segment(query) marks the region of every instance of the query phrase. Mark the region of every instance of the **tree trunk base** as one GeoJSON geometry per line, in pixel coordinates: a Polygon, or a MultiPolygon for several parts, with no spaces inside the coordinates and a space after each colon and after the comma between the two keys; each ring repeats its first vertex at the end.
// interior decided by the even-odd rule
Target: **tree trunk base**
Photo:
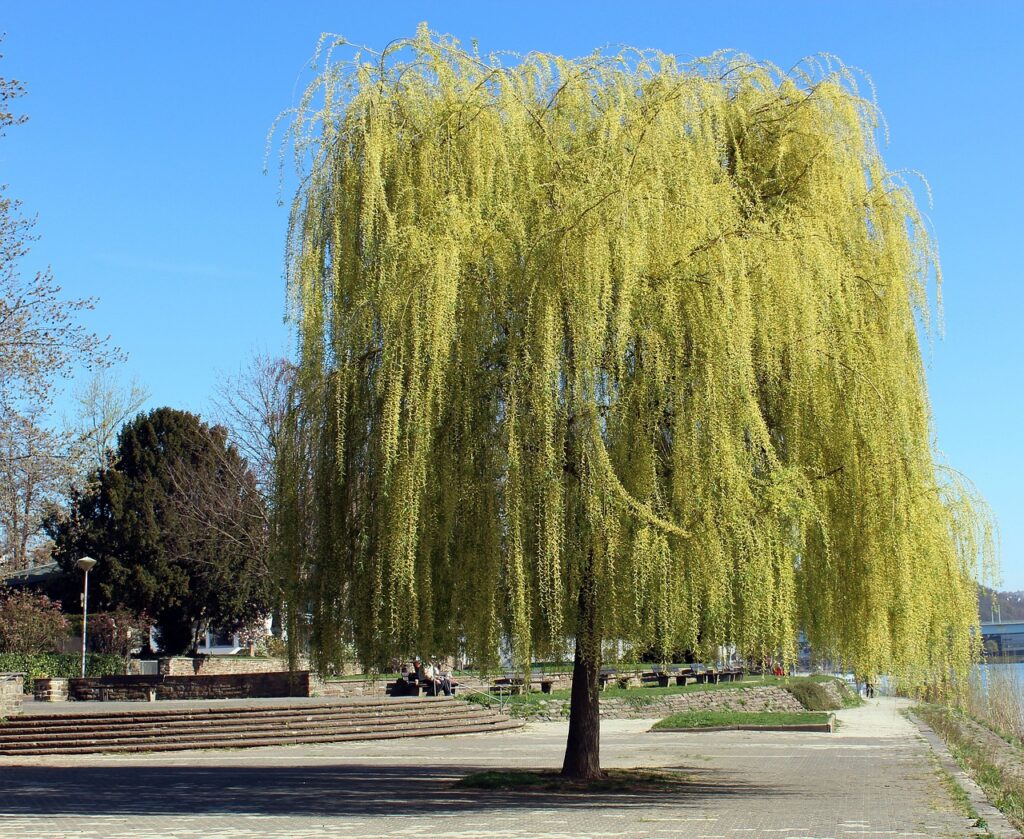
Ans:
{"type": "Polygon", "coordinates": [[[600,694],[599,685],[600,663],[600,646],[596,629],[596,598],[592,579],[587,578],[581,588],[579,599],[579,615],[570,702],[569,729],[562,773],[567,778],[587,780],[601,780],[606,776],[600,766],[599,744],[600,740],[600,694]]]}

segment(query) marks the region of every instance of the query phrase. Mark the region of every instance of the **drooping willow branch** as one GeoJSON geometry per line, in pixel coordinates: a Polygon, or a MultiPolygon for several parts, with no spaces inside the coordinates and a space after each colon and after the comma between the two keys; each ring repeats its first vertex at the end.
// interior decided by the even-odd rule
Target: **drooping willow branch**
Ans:
{"type": "Polygon", "coordinates": [[[306,488],[295,567],[321,636],[350,631],[367,664],[416,648],[427,654],[466,649],[479,663],[494,659],[503,638],[519,661],[558,651],[577,630],[577,599],[584,577],[597,586],[605,636],[642,648],[712,650],[731,643],[749,656],[793,655],[798,631],[817,649],[863,672],[894,671],[916,681],[939,680],[971,663],[977,651],[974,575],[992,547],[976,500],[936,472],[917,328],[927,321],[927,284],[939,276],[934,250],[909,188],[886,169],[873,140],[881,115],[857,93],[853,75],[834,62],[789,72],[729,54],[683,65],[670,55],[632,50],[574,60],[534,53],[507,67],[424,30],[371,61],[329,62],[303,97],[288,135],[306,176],[292,206],[287,275],[299,351],[297,434],[304,435],[287,484],[306,488]]]}

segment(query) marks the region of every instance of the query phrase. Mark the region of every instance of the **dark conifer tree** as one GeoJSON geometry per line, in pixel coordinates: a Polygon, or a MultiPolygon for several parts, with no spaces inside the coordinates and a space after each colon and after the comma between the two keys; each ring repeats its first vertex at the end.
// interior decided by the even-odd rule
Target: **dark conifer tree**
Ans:
{"type": "Polygon", "coordinates": [[[68,520],[52,525],[57,560],[70,573],[76,573],[74,563],[82,554],[99,559],[90,582],[91,608],[107,609],[120,606],[154,615],[164,650],[175,654],[194,648],[202,634],[212,625],[230,630],[249,624],[268,609],[270,585],[262,557],[254,556],[250,546],[266,541],[250,531],[264,526],[265,516],[251,507],[257,503],[252,473],[235,448],[227,443],[225,429],[206,425],[196,415],[169,408],[160,408],[136,418],[122,429],[111,468],[98,470],[87,487],[75,494],[68,520]],[[192,512],[213,506],[231,511],[231,515],[219,516],[216,528],[202,524],[192,512]]]}

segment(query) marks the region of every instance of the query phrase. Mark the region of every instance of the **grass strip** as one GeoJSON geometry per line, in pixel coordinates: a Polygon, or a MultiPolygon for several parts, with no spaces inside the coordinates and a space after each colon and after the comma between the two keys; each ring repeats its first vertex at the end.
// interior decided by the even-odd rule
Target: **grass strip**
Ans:
{"type": "Polygon", "coordinates": [[[1003,771],[996,760],[991,747],[971,736],[969,726],[954,712],[947,708],[931,705],[918,705],[912,711],[926,722],[943,739],[953,757],[962,768],[971,775],[985,793],[991,803],[1007,816],[1017,829],[1024,829],[1024,779],[1003,771]]]}
{"type": "Polygon", "coordinates": [[[942,765],[934,752],[929,752],[929,758],[934,770],[946,789],[958,810],[966,817],[974,820],[975,826],[986,832],[979,835],[985,839],[992,839],[993,835],[988,829],[988,824],[980,815],[974,807],[970,797],[966,791],[958,782],[942,765]]]}
{"type": "Polygon", "coordinates": [[[724,711],[693,711],[673,714],[655,723],[652,729],[685,729],[732,726],[779,726],[820,725],[829,723],[830,714],[822,712],[746,712],[724,711]]]}

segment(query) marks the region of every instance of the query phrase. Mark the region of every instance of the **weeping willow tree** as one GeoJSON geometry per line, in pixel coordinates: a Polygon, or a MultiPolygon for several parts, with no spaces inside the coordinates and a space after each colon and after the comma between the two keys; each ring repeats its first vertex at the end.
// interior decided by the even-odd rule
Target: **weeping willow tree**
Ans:
{"type": "Polygon", "coordinates": [[[956,473],[938,467],[933,447],[919,333],[928,329],[930,283],[938,280],[936,254],[907,183],[886,169],[875,144],[881,116],[841,65],[822,61],[788,73],[743,57],[722,55],[686,64],[667,54],[628,50],[573,60],[532,53],[505,66],[422,28],[415,38],[338,62],[335,42],[293,116],[288,141],[305,176],[292,204],[287,277],[300,357],[293,435],[303,440],[287,480],[308,500],[294,506],[299,610],[313,609],[313,647],[323,665],[350,636],[364,664],[383,663],[392,655],[465,649],[478,664],[493,661],[503,642],[523,666],[572,642],[575,655],[566,774],[598,775],[598,691],[602,641],[705,652],[731,644],[747,657],[791,659],[801,629],[814,649],[863,673],[892,672],[916,684],[944,682],[971,664],[978,650],[975,575],[989,537],[956,473]]]}

